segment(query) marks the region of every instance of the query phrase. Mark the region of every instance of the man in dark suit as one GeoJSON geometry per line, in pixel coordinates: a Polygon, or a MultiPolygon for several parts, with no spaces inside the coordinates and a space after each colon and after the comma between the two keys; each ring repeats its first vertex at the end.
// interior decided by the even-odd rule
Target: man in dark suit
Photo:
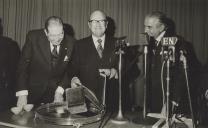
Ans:
{"type": "MultiPolygon", "coordinates": [[[[166,109],[165,107],[166,101],[166,94],[167,80],[166,82],[167,75],[166,66],[163,66],[163,62],[166,62],[168,56],[166,56],[165,52],[162,52],[162,47],[165,51],[167,47],[162,46],[162,38],[165,37],[177,37],[178,39],[174,47],[175,48],[175,52],[174,53],[175,59],[171,58],[169,59],[170,61],[170,82],[169,80],[170,86],[170,102],[172,106],[173,107],[178,106],[180,99],[181,94],[181,90],[185,88],[183,87],[186,85],[185,81],[185,77],[182,62],[184,60],[180,60],[181,52],[182,51],[186,51],[184,45],[183,40],[176,35],[174,29],[173,24],[170,19],[166,17],[166,15],[161,12],[153,12],[145,17],[144,26],[145,24],[145,31],[148,35],[150,38],[149,44],[148,67],[147,73],[148,75],[148,94],[147,101],[149,105],[148,105],[151,112],[162,112],[162,114],[164,114],[166,109]]],[[[173,109],[169,109],[170,112],[173,109]]]]}
{"type": "Polygon", "coordinates": [[[63,25],[61,18],[54,16],[47,18],[45,24],[45,28],[43,29],[30,31],[27,35],[25,44],[23,48],[21,58],[19,64],[17,78],[17,89],[16,96],[18,97],[17,106],[21,107],[27,104],[27,103],[31,103],[37,105],[41,103],[58,102],[63,101],[63,96],[64,90],[69,82],[68,81],[64,74],[67,67],[71,60],[71,54],[73,46],[74,40],[73,38],[69,36],[64,34],[63,25]]]}
{"type": "Polygon", "coordinates": [[[18,60],[19,60],[20,50],[16,42],[9,38],[0,35],[0,111],[3,110],[7,109],[14,105],[15,103],[15,84],[16,84],[15,80],[15,76],[18,60]]]}
{"type": "MultiPolygon", "coordinates": [[[[72,79],[71,84],[72,87],[76,87],[78,85],[83,85],[85,86],[95,93],[96,97],[101,101],[104,99],[102,99],[103,85],[104,83],[102,74],[106,75],[107,77],[107,88],[110,88],[110,82],[112,82],[114,78],[118,78],[116,69],[117,65],[116,57],[115,52],[115,39],[106,35],[105,32],[108,22],[106,19],[106,15],[101,11],[97,10],[92,13],[88,22],[88,25],[92,33],[92,35],[83,39],[77,41],[74,46],[72,58],[72,69],[68,72],[73,72],[74,76],[72,79]]],[[[109,93],[107,92],[106,96],[112,99],[117,95],[112,95],[116,93],[109,93]],[[111,95],[112,97],[109,96],[111,95]]]]}

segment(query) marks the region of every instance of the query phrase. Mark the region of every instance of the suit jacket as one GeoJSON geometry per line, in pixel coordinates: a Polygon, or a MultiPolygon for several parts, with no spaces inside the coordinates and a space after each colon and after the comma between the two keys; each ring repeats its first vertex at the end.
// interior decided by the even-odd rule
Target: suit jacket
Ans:
{"type": "Polygon", "coordinates": [[[83,85],[87,87],[94,92],[97,97],[100,101],[102,100],[103,88],[103,77],[100,76],[98,69],[109,69],[114,67],[115,69],[117,66],[117,62],[115,52],[115,39],[107,36],[105,38],[104,49],[102,58],[100,58],[93,42],[92,35],[88,37],[80,40],[76,42],[74,46],[74,50],[72,58],[72,64],[71,68],[68,72],[73,72],[73,76],[77,76],[79,78],[83,85]]]}
{"type": "Polygon", "coordinates": [[[7,109],[5,108],[10,107],[14,105],[15,101],[15,83],[16,85],[15,79],[15,75],[18,61],[20,53],[20,50],[16,42],[11,39],[6,37],[0,36],[0,110],[7,109]]]}
{"type": "MultiPolygon", "coordinates": [[[[163,68],[163,76],[162,74],[163,79],[161,81],[162,62],[163,64],[164,59],[161,52],[162,50],[162,46],[160,41],[158,46],[157,47],[153,38],[151,38],[149,46],[148,63],[148,69],[147,73],[148,77],[148,91],[149,96],[148,97],[148,101],[151,113],[152,112],[160,112],[162,108],[163,101],[162,88],[162,82],[163,80],[164,92],[166,98],[166,91],[167,83],[166,79],[167,75],[166,64],[163,68]]],[[[175,61],[173,64],[171,60],[170,67],[170,79],[169,83],[170,89],[170,101],[174,101],[178,103],[181,97],[181,93],[182,89],[184,92],[184,88],[186,84],[184,71],[182,62],[180,60],[180,50],[186,51],[185,50],[184,46],[183,42],[184,43],[182,39],[178,37],[178,40],[175,46],[175,61]]],[[[166,32],[164,36],[165,37],[176,37],[176,35],[166,32]]]]}
{"type": "Polygon", "coordinates": [[[66,87],[69,83],[66,78],[65,80],[64,78],[65,70],[68,64],[70,63],[71,59],[71,54],[73,46],[74,40],[73,38],[66,35],[65,34],[60,46],[58,61],[56,67],[52,69],[51,62],[51,56],[52,58],[50,47],[50,43],[47,38],[45,34],[43,29],[39,29],[41,30],[35,30],[31,31],[27,34],[26,41],[22,51],[22,55],[19,63],[18,72],[17,87],[17,91],[24,90],[28,90],[29,92],[29,102],[35,103],[42,102],[50,102],[53,100],[54,94],[55,91],[58,86],[62,86],[63,88],[67,88],[66,87]]]}

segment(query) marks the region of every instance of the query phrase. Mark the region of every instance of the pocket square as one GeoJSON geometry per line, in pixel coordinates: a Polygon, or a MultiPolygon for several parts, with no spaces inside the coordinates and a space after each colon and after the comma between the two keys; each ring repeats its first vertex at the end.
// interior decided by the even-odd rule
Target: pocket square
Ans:
{"type": "Polygon", "coordinates": [[[64,61],[69,61],[69,57],[67,56],[65,56],[64,59],[64,61]]]}

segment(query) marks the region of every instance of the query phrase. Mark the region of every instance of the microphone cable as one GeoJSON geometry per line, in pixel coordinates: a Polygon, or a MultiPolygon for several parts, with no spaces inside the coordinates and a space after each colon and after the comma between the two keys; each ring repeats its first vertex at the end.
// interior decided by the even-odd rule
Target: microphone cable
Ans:
{"type": "Polygon", "coordinates": [[[182,61],[184,66],[184,70],[186,82],[187,90],[189,101],[190,110],[192,118],[192,122],[193,128],[195,128],[195,121],[193,112],[192,103],[190,91],[189,84],[188,76],[187,69],[188,68],[187,63],[186,57],[184,55],[182,50],[181,52],[181,56],[184,57],[180,60],[182,61]]]}
{"type": "Polygon", "coordinates": [[[162,88],[163,100],[163,107],[165,104],[165,92],[164,88],[163,75],[164,69],[165,61],[163,61],[161,71],[161,84],[162,88]]]}
{"type": "Polygon", "coordinates": [[[103,109],[104,114],[102,115],[100,120],[101,120],[100,124],[98,128],[102,128],[101,127],[106,115],[106,100],[105,102],[106,98],[106,75],[105,74],[101,74],[102,77],[104,77],[104,83],[103,92],[103,96],[102,101],[103,99],[102,104],[104,108],[103,107],[104,111],[103,109]]]}
{"type": "Polygon", "coordinates": [[[109,112],[111,113],[109,115],[107,119],[106,116],[107,118],[107,114],[106,111],[101,119],[101,121],[98,127],[99,128],[103,128],[107,123],[109,121],[113,114],[113,112],[109,112]],[[106,120],[104,119],[106,118],[106,120]]]}

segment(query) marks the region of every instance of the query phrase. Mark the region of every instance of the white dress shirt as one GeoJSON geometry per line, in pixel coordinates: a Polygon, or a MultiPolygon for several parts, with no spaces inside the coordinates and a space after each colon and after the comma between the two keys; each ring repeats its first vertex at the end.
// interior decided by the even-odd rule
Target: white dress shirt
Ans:
{"type": "Polygon", "coordinates": [[[164,31],[160,33],[160,35],[156,38],[157,44],[156,45],[158,46],[160,41],[161,41],[164,36],[166,32],[167,31],[164,31]]]}
{"type": "Polygon", "coordinates": [[[103,49],[104,49],[105,37],[105,36],[104,34],[101,38],[100,36],[99,38],[92,35],[93,43],[94,41],[95,48],[97,48],[99,44],[98,45],[98,41],[97,43],[98,39],[101,39],[102,40],[101,44],[103,49]]]}

